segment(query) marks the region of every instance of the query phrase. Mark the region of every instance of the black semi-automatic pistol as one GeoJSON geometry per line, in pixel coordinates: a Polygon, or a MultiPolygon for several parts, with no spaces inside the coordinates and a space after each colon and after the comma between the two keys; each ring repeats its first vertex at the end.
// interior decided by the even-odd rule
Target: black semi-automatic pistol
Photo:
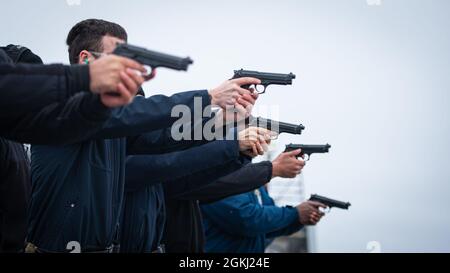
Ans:
{"type": "Polygon", "coordinates": [[[338,208],[348,210],[351,205],[349,202],[344,202],[336,200],[335,200],[325,197],[316,194],[312,194],[309,200],[311,201],[315,201],[321,203],[325,205],[331,210],[331,208],[335,207],[338,208]]]}
{"type": "Polygon", "coordinates": [[[293,124],[284,122],[276,121],[270,119],[266,119],[261,117],[250,117],[249,120],[249,125],[261,128],[264,128],[271,131],[275,132],[279,134],[284,133],[291,134],[300,135],[305,128],[302,124],[293,124]]]}
{"type": "Polygon", "coordinates": [[[286,145],[286,148],[284,152],[288,152],[296,150],[301,149],[301,153],[297,157],[301,157],[305,155],[308,156],[304,159],[308,161],[311,155],[315,153],[328,153],[330,148],[332,146],[328,144],[324,145],[314,145],[294,144],[288,144],[290,145],[286,145]]]}
{"type": "MultiPolygon", "coordinates": [[[[154,51],[149,50],[144,48],[132,45],[125,43],[121,43],[117,45],[117,46],[113,53],[113,54],[124,57],[132,59],[136,61],[145,66],[149,66],[152,70],[159,67],[162,67],[180,71],[187,71],[189,65],[193,64],[193,60],[188,57],[184,58],[178,57],[171,55],[154,51]]],[[[151,70],[149,74],[151,74],[151,70]]]]}
{"type": "MultiPolygon", "coordinates": [[[[293,80],[297,76],[292,73],[288,74],[274,73],[263,72],[253,71],[241,69],[234,71],[234,75],[232,79],[235,79],[245,77],[250,77],[259,79],[262,83],[257,86],[255,86],[255,90],[260,94],[264,93],[269,85],[291,85],[293,80]],[[258,89],[259,85],[263,86],[263,90],[258,89]]],[[[244,85],[242,88],[248,89],[252,86],[248,85],[244,85]]]]}

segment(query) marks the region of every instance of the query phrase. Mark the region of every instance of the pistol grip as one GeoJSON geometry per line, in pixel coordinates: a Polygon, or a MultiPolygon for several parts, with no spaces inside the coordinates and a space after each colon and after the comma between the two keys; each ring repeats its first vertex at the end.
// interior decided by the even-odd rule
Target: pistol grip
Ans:
{"type": "Polygon", "coordinates": [[[142,75],[146,81],[153,79],[156,75],[156,67],[154,67],[145,65],[143,66],[147,69],[147,73],[146,74],[142,74],[142,75]]]}
{"type": "Polygon", "coordinates": [[[267,85],[259,84],[261,85],[255,85],[255,91],[259,94],[264,94],[266,91],[267,85]],[[259,88],[258,90],[258,86],[263,86],[264,89],[261,91],[259,88]]]}
{"type": "Polygon", "coordinates": [[[242,85],[241,87],[248,90],[253,86],[254,86],[254,92],[258,93],[259,94],[264,94],[266,90],[267,86],[264,86],[263,84],[264,89],[262,91],[259,89],[258,88],[259,85],[242,85]]]}

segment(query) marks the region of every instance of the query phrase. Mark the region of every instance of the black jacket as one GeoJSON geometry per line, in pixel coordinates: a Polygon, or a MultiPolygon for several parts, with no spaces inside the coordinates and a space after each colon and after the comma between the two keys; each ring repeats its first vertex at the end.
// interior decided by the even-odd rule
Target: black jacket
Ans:
{"type": "MultiPolygon", "coordinates": [[[[40,110],[27,113],[26,109],[30,108],[25,103],[34,103],[26,97],[21,98],[17,96],[18,101],[13,103],[5,97],[13,97],[17,95],[13,92],[25,90],[22,82],[9,92],[1,93],[6,101],[0,100],[2,116],[0,130],[4,136],[8,136],[12,139],[29,142],[49,142],[56,143],[66,140],[74,140],[78,137],[85,137],[89,132],[98,127],[102,117],[94,113],[101,113],[105,108],[94,95],[89,93],[77,94],[64,102],[51,104],[40,110]],[[24,113],[20,118],[9,119],[17,114],[24,113]],[[4,110],[11,110],[6,116],[4,110]],[[22,106],[16,109],[17,105],[22,106]]],[[[30,163],[22,144],[5,139],[0,137],[0,252],[18,252],[23,250],[26,235],[27,213],[31,189],[30,163]]],[[[6,47],[7,55],[0,49],[0,60],[6,63],[21,62],[42,63],[41,59],[27,48],[13,45],[6,47]]],[[[0,81],[7,82],[6,77],[13,78],[9,76],[3,76],[0,81]]],[[[24,80],[30,78],[23,75],[24,80]]],[[[14,78],[20,74],[14,74],[14,78]]],[[[106,114],[110,111],[106,108],[106,114]]]]}
{"type": "Polygon", "coordinates": [[[98,96],[89,92],[90,79],[88,66],[40,65],[20,64],[14,65],[4,51],[0,49],[0,125],[0,136],[19,142],[42,144],[50,144],[73,143],[87,138],[98,130],[110,115],[110,110],[101,103],[98,96]]]}
{"type": "Polygon", "coordinates": [[[22,144],[17,143],[0,138],[0,253],[5,252],[18,252],[23,250],[26,234],[26,215],[31,189],[30,167],[28,158],[22,144]]]}
{"type": "Polygon", "coordinates": [[[176,141],[171,138],[170,127],[179,117],[171,117],[171,111],[175,105],[186,105],[192,112],[195,106],[203,109],[211,103],[207,90],[178,93],[170,97],[156,95],[149,98],[137,97],[132,104],[122,108],[114,109],[111,117],[97,134],[87,141],[71,145],[58,146],[32,145],[32,194],[29,214],[28,241],[46,251],[65,252],[67,244],[72,241],[79,241],[82,251],[96,250],[107,248],[115,241],[118,230],[120,211],[122,205],[125,181],[125,165],[126,155],[153,153],[162,153],[189,148],[196,143],[192,141],[176,141]],[[202,105],[195,104],[196,98],[201,98],[202,105]]]}

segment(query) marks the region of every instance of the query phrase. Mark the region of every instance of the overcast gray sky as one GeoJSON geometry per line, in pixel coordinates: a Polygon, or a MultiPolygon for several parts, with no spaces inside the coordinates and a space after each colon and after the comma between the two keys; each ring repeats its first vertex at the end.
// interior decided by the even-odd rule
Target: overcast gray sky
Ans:
{"type": "Polygon", "coordinates": [[[313,156],[304,172],[307,191],[352,202],[350,211],[333,210],[316,228],[317,250],[323,252],[347,251],[365,252],[368,241],[379,241],[382,251],[390,252],[403,251],[450,251],[450,166],[450,122],[450,94],[450,29],[450,0],[376,0],[208,1],[153,1],[81,0],[79,5],[68,5],[72,0],[51,0],[31,1],[3,1],[0,21],[0,44],[17,43],[30,47],[47,62],[68,62],[65,38],[70,28],[81,19],[100,18],[120,23],[129,31],[129,42],[157,50],[182,56],[189,55],[196,61],[187,74],[160,69],[157,79],[144,86],[148,94],[164,93],[213,87],[231,76],[233,70],[242,68],[284,73],[294,72],[298,76],[292,87],[271,87],[259,100],[258,105],[279,106],[279,118],[284,121],[304,123],[306,129],[301,137],[282,136],[278,141],[280,148],[288,142],[317,144],[329,142],[332,146],[331,154],[313,156]]]}

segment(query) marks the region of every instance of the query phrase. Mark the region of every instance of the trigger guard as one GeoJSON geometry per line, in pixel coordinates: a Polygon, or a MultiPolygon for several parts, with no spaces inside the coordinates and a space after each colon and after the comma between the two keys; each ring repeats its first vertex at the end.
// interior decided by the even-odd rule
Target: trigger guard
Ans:
{"type": "Polygon", "coordinates": [[[265,86],[260,84],[258,85],[255,84],[254,86],[255,90],[258,94],[264,94],[266,92],[266,88],[268,87],[265,86]],[[258,89],[258,86],[263,86],[264,89],[262,91],[258,89]]]}
{"type": "Polygon", "coordinates": [[[325,214],[328,214],[331,210],[331,208],[329,207],[325,208],[321,208],[320,206],[319,211],[325,214]]]}
{"type": "Polygon", "coordinates": [[[142,78],[143,76],[145,80],[149,80],[153,78],[154,76],[153,71],[154,73],[155,68],[154,68],[150,66],[143,66],[147,69],[147,73],[143,74],[142,73],[142,78]]]}

